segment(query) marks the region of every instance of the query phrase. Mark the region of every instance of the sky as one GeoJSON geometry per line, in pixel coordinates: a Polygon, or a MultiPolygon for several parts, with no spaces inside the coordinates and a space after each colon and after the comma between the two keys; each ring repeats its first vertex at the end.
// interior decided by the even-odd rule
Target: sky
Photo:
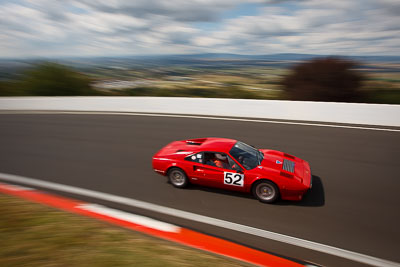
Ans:
{"type": "Polygon", "coordinates": [[[0,57],[4,58],[84,56],[109,56],[213,53],[257,54],[296,53],[330,55],[400,55],[400,0],[233,0],[37,0],[0,0],[0,57]]]}

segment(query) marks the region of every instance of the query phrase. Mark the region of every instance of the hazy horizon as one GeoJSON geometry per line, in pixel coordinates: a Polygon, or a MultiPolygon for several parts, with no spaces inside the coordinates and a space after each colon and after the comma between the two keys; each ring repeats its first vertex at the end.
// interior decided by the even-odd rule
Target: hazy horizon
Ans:
{"type": "Polygon", "coordinates": [[[237,59],[238,60],[264,60],[268,61],[281,60],[304,60],[323,57],[331,57],[355,59],[359,59],[374,60],[374,59],[386,61],[400,61],[400,56],[394,55],[349,55],[327,54],[316,54],[294,53],[259,54],[246,54],[224,53],[189,53],[185,54],[157,54],[135,55],[130,54],[120,55],[95,55],[47,56],[36,56],[14,57],[0,57],[0,60],[6,61],[13,60],[25,60],[32,61],[39,60],[50,61],[54,60],[95,59],[107,58],[112,59],[164,59],[171,59],[175,57],[179,57],[189,59],[197,59],[195,58],[222,60],[226,59],[231,60],[237,59]]]}

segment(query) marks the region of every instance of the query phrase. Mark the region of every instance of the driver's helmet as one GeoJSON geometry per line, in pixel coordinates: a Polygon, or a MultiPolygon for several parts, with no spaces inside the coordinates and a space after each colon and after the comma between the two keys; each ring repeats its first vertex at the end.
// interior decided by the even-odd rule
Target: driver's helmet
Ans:
{"type": "Polygon", "coordinates": [[[215,155],[216,159],[223,161],[225,161],[227,159],[226,155],[220,154],[221,153],[216,153],[215,155]]]}

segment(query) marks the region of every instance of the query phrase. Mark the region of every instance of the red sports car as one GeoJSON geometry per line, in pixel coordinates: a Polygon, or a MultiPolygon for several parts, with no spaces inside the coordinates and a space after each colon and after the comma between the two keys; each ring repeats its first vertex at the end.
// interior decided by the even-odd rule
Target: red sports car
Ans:
{"type": "Polygon", "coordinates": [[[221,138],[201,138],[173,142],[164,147],[153,156],[152,165],[156,172],[168,177],[171,184],[178,188],[185,188],[189,183],[251,193],[261,202],[272,203],[279,198],[287,200],[301,200],[304,194],[312,185],[312,178],[309,163],[297,157],[279,151],[264,149],[258,149],[237,140],[221,138]]]}

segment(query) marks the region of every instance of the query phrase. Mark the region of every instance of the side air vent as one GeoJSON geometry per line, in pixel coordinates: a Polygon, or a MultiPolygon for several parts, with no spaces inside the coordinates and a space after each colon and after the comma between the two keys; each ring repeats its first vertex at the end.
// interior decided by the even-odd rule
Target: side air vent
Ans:
{"type": "Polygon", "coordinates": [[[284,157],[292,159],[295,159],[295,157],[289,154],[285,153],[284,152],[284,157]]]}
{"type": "Polygon", "coordinates": [[[294,161],[284,159],[283,162],[283,170],[293,173],[294,173],[295,163],[296,162],[292,162],[294,161]]]}
{"type": "Polygon", "coordinates": [[[286,173],[282,171],[281,170],[280,175],[288,178],[293,178],[294,176],[292,174],[286,173]]]}

